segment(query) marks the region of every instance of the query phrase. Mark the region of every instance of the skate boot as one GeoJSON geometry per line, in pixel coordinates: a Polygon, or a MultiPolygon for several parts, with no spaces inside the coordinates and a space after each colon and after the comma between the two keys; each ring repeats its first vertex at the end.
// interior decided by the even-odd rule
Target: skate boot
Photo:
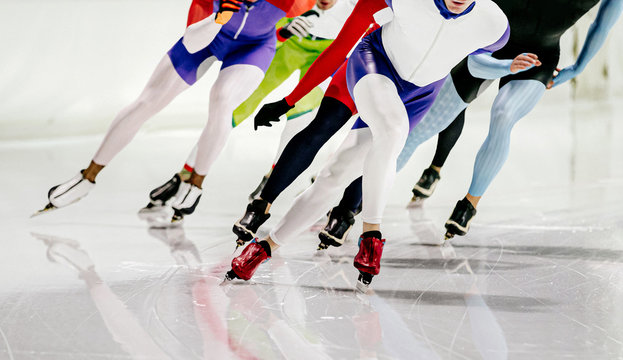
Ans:
{"type": "Polygon", "coordinates": [[[176,194],[182,181],[180,175],[176,173],[172,178],[162,185],[152,190],[149,195],[150,201],[145,207],[138,211],[138,215],[140,219],[150,221],[159,218],[170,218],[171,215],[167,205],[176,194]]]}
{"type": "Polygon", "coordinates": [[[435,170],[431,166],[423,171],[421,177],[418,181],[414,186],[412,190],[413,194],[409,207],[417,206],[421,205],[423,201],[432,195],[440,179],[440,174],[435,170]]]}
{"type": "Polygon", "coordinates": [[[260,265],[270,259],[271,255],[271,251],[270,246],[267,241],[259,241],[253,240],[242,252],[239,256],[233,259],[231,265],[232,266],[231,270],[226,273],[225,280],[230,281],[237,278],[245,281],[250,279],[260,265]]]}
{"type": "Polygon", "coordinates": [[[261,199],[257,199],[249,203],[245,213],[242,218],[235,223],[232,230],[238,237],[236,242],[238,247],[244,245],[244,243],[251,240],[256,237],[256,233],[260,226],[270,218],[270,214],[265,213],[269,203],[261,199]]]}
{"type": "Polygon", "coordinates": [[[385,242],[385,240],[379,231],[369,231],[361,235],[359,239],[359,250],[354,260],[354,266],[358,269],[360,273],[357,284],[357,289],[362,292],[366,292],[367,289],[372,280],[373,276],[377,275],[380,271],[380,263],[385,242]]]}
{"type": "Polygon", "coordinates": [[[189,215],[194,212],[200,200],[203,190],[196,186],[186,182],[181,182],[181,183],[173,201],[172,206],[174,213],[171,222],[174,223],[180,223],[183,219],[185,215],[189,215]]]}
{"type": "Polygon", "coordinates": [[[260,183],[257,187],[249,196],[249,200],[250,202],[258,198],[258,196],[264,188],[269,178],[270,174],[271,173],[264,175],[260,183]]]}
{"type": "Polygon", "coordinates": [[[465,198],[459,201],[458,201],[450,217],[445,224],[446,231],[445,240],[452,238],[456,235],[463,236],[468,232],[471,222],[477,211],[468,199],[465,198]]]}
{"type": "Polygon", "coordinates": [[[48,193],[48,197],[49,203],[41,210],[40,210],[31,216],[32,217],[42,214],[42,213],[50,211],[70,205],[78,201],[87,195],[96,184],[84,179],[82,174],[84,170],[80,170],[82,171],[69,180],[61,184],[55,186],[50,189],[48,193]]]}
{"type": "Polygon", "coordinates": [[[351,211],[336,205],[330,212],[328,221],[324,229],[320,231],[319,236],[321,242],[318,247],[319,250],[324,250],[331,246],[339,247],[343,244],[350,230],[355,222],[354,218],[355,214],[351,211]]]}

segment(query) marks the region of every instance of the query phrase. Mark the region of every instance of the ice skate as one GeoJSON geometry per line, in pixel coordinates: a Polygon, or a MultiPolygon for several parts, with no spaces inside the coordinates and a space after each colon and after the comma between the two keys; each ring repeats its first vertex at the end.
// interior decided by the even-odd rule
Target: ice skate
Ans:
{"type": "Polygon", "coordinates": [[[172,200],[178,191],[182,181],[180,175],[176,173],[172,178],[162,185],[152,190],[149,195],[150,201],[145,207],[139,210],[138,215],[140,219],[150,222],[150,224],[157,224],[162,223],[165,219],[170,221],[172,215],[172,211],[168,205],[172,200]]]}
{"type": "Polygon", "coordinates": [[[250,279],[260,265],[270,259],[271,255],[271,251],[270,246],[267,241],[259,241],[253,240],[242,252],[239,256],[233,259],[231,265],[232,266],[231,270],[226,273],[225,277],[225,281],[230,281],[236,279],[241,279],[246,281],[250,279]]]}
{"type": "Polygon", "coordinates": [[[445,223],[445,227],[447,231],[445,235],[445,240],[452,239],[455,235],[464,236],[468,232],[471,222],[477,211],[471,203],[470,201],[465,198],[459,201],[458,201],[450,217],[445,223]]]}
{"type": "Polygon", "coordinates": [[[174,223],[181,223],[183,220],[185,215],[189,215],[194,212],[200,200],[202,193],[202,189],[192,184],[185,182],[181,182],[178,190],[175,195],[175,199],[172,203],[172,207],[174,212],[171,222],[174,223]]]}
{"type": "Polygon", "coordinates": [[[365,293],[367,290],[372,280],[373,276],[377,275],[380,271],[380,263],[385,242],[380,232],[378,231],[371,231],[362,234],[359,239],[359,251],[355,257],[353,265],[359,270],[359,275],[356,287],[360,291],[365,293]]]}
{"type": "Polygon", "coordinates": [[[324,229],[320,231],[319,236],[321,242],[318,247],[318,250],[324,250],[331,246],[339,247],[343,244],[350,230],[355,222],[354,218],[355,214],[351,211],[338,206],[336,206],[330,211],[328,220],[324,229]]]}
{"type": "Polygon", "coordinates": [[[260,226],[266,222],[270,218],[270,214],[266,214],[266,209],[268,206],[268,202],[260,199],[256,199],[249,203],[245,213],[242,218],[235,223],[232,230],[238,237],[236,241],[237,247],[244,245],[244,243],[251,240],[256,237],[256,233],[260,226]]]}
{"type": "Polygon", "coordinates": [[[50,211],[70,205],[78,201],[87,195],[95,185],[95,183],[93,183],[84,178],[82,174],[84,170],[82,171],[72,178],[64,183],[55,186],[50,189],[48,193],[48,197],[49,203],[42,209],[33,214],[31,217],[34,217],[50,211]]]}
{"type": "Polygon", "coordinates": [[[424,200],[430,197],[433,193],[440,179],[440,174],[435,170],[431,166],[423,171],[421,177],[418,181],[414,186],[412,190],[413,196],[407,207],[414,207],[421,206],[424,200]]]}
{"type": "Polygon", "coordinates": [[[270,174],[271,173],[268,174],[263,176],[262,180],[261,181],[257,187],[249,196],[249,201],[251,201],[256,200],[264,188],[269,178],[270,174]]]}

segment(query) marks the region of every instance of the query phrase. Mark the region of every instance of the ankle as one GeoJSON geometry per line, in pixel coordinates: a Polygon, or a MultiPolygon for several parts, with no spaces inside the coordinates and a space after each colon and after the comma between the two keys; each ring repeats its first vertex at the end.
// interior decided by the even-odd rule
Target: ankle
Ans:
{"type": "Polygon", "coordinates": [[[481,196],[472,196],[472,195],[468,193],[465,197],[465,199],[469,201],[475,209],[477,206],[481,198],[481,196]]]}
{"type": "Polygon", "coordinates": [[[92,183],[95,183],[96,178],[99,173],[104,167],[103,165],[99,165],[97,164],[93,161],[91,161],[91,162],[87,168],[82,171],[82,177],[92,183]]]}
{"type": "Polygon", "coordinates": [[[440,174],[441,169],[442,168],[431,164],[429,168],[435,171],[439,174],[440,174]]]}
{"type": "Polygon", "coordinates": [[[202,184],[205,178],[205,175],[200,175],[193,171],[190,176],[188,180],[184,181],[191,184],[195,186],[200,189],[202,189],[202,184]]]}
{"type": "Polygon", "coordinates": [[[273,241],[270,237],[267,237],[267,238],[261,241],[262,242],[264,242],[268,244],[271,251],[271,252],[277,250],[279,247],[279,245],[273,241]]]}

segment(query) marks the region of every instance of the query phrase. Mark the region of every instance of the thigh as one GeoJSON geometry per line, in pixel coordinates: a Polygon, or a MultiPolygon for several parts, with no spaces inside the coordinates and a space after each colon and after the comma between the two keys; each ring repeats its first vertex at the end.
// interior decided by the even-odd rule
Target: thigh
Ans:
{"type": "Polygon", "coordinates": [[[213,64],[220,59],[214,51],[212,46],[207,47],[201,51],[191,54],[182,43],[183,38],[181,38],[167,53],[176,72],[188,85],[193,85],[205,72],[213,64]]]}

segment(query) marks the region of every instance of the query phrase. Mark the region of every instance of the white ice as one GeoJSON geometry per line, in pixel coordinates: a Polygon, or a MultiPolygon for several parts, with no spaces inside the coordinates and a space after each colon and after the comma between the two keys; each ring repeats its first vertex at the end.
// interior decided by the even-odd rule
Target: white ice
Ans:
{"type": "MultiPolygon", "coordinates": [[[[260,358],[313,359],[507,359],[613,359],[623,356],[623,318],[620,304],[623,299],[623,178],[621,105],[614,102],[545,102],[515,128],[510,159],[482,202],[470,233],[440,247],[444,221],[468,187],[474,156],[487,131],[486,111],[468,112],[466,131],[445,167],[437,193],[420,209],[406,210],[411,188],[431,158],[435,141],[424,144],[395,183],[383,230],[387,239],[381,273],[366,296],[353,292],[357,272],[352,265],[360,225],[359,221],[345,246],[317,254],[317,235],[310,229],[291,246],[280,249],[250,282],[219,285],[231,261],[235,238],[229,229],[243,212],[247,196],[270,165],[278,131],[255,133],[247,125],[235,130],[222,157],[208,176],[201,205],[182,228],[150,229],[136,217],[136,211],[146,203],[148,191],[168,178],[181,165],[198,131],[142,133],[101,175],[92,194],[75,205],[30,220],[27,216],[46,203],[47,188],[68,178],[87,164],[101,137],[4,143],[0,146],[2,203],[2,242],[0,286],[0,358],[12,359],[157,358],[190,359],[260,358]]],[[[263,228],[265,233],[307,184],[311,172],[301,177],[274,205],[272,218],[263,228]]]]}

